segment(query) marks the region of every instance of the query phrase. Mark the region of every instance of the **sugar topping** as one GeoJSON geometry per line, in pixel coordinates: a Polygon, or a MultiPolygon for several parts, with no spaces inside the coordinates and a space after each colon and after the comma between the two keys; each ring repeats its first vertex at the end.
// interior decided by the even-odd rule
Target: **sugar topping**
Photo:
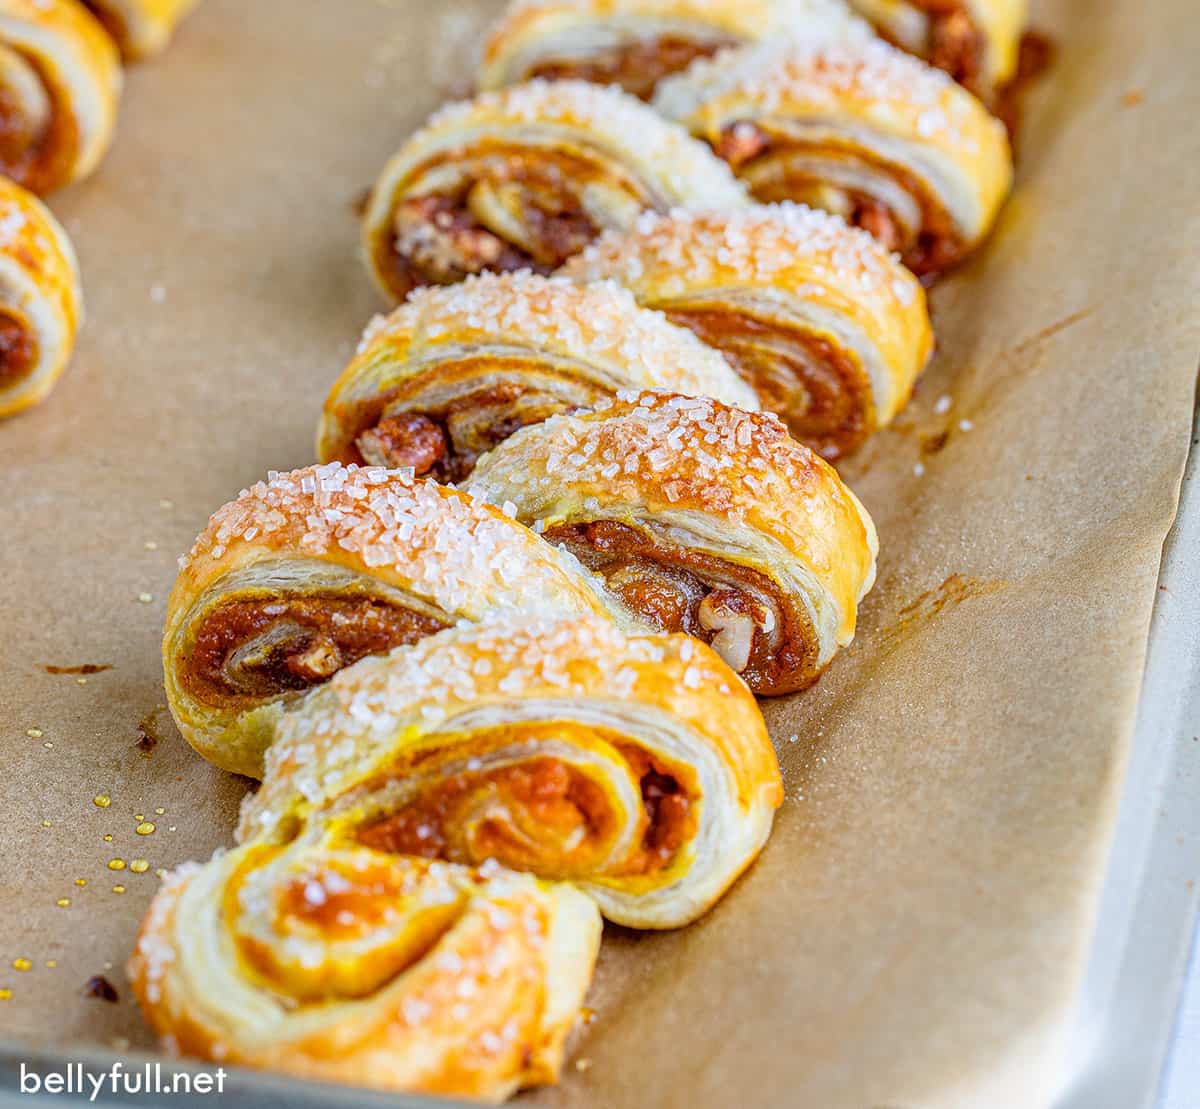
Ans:
{"type": "Polygon", "coordinates": [[[728,211],[642,213],[631,232],[609,231],[565,265],[563,273],[581,280],[613,278],[659,301],[711,285],[755,285],[802,297],[823,292],[820,282],[861,297],[892,296],[906,307],[923,297],[918,281],[867,232],[849,226],[838,216],[802,205],[787,202],[728,211]]]}
{"type": "Polygon", "coordinates": [[[730,206],[746,202],[745,192],[728,167],[700,142],[637,99],[616,88],[572,80],[550,81],[538,79],[443,106],[408,142],[400,155],[406,164],[419,163],[424,149],[476,130],[493,137],[510,127],[519,131],[531,127],[565,127],[576,133],[576,140],[599,147],[636,166],[666,203],[693,206],[730,206]]]}
{"type": "Polygon", "coordinates": [[[412,589],[435,598],[443,610],[477,616],[494,609],[526,610],[534,602],[549,606],[553,612],[593,611],[597,604],[578,567],[555,556],[527,530],[500,511],[427,479],[415,479],[410,471],[344,465],[336,462],[285,473],[273,473],[218,510],[181,564],[181,570],[195,569],[202,560],[218,560],[236,545],[254,544],[271,552],[285,547],[315,559],[334,551],[356,555],[366,568],[385,568],[409,582],[412,589]]]}
{"type": "Polygon", "coordinates": [[[748,523],[768,530],[789,550],[807,543],[806,534],[817,524],[828,530],[836,518],[858,520],[861,510],[832,468],[809,449],[791,438],[784,423],[774,414],[743,411],[708,398],[691,398],[659,392],[625,393],[585,413],[558,415],[509,439],[483,458],[472,477],[471,491],[485,500],[500,496],[516,501],[520,517],[530,523],[555,514],[561,503],[582,499],[585,504],[633,503],[650,513],[685,509],[721,515],[732,524],[748,523]]]}
{"type": "Polygon", "coordinates": [[[252,808],[266,818],[243,816],[243,828],[269,826],[297,793],[314,803],[335,795],[367,776],[391,751],[396,736],[410,726],[428,732],[463,709],[481,704],[551,697],[571,700],[651,698],[664,710],[701,712],[682,679],[690,667],[696,688],[731,692],[745,689],[711,649],[682,636],[629,636],[612,623],[591,618],[565,621],[533,618],[516,622],[504,620],[450,628],[391,655],[366,659],[343,671],[282,720],[276,743],[268,751],[266,776],[252,808]]]}
{"type": "Polygon", "coordinates": [[[730,112],[741,111],[743,101],[751,101],[756,112],[785,114],[799,104],[807,110],[835,110],[847,97],[856,101],[855,116],[885,123],[892,112],[916,113],[916,137],[930,141],[960,142],[967,123],[974,128],[982,118],[1002,130],[1002,124],[991,120],[983,106],[944,73],[885,42],[853,34],[819,34],[799,40],[781,40],[721,53],[712,59],[699,60],[686,71],[659,85],[653,106],[669,118],[685,122],[705,114],[707,126],[720,125],[720,104],[728,99],[730,112]]]}
{"type": "Polygon", "coordinates": [[[550,351],[592,366],[602,367],[633,386],[669,388],[696,395],[711,395],[756,408],[756,397],[719,354],[686,329],[672,324],[662,313],[639,307],[631,291],[612,281],[581,285],[563,277],[544,277],[523,272],[511,274],[479,274],[452,286],[432,286],[417,290],[383,322],[370,325],[362,356],[373,360],[376,348],[389,346],[398,339],[411,341],[413,347],[443,344],[456,347],[483,337],[550,351]]]}

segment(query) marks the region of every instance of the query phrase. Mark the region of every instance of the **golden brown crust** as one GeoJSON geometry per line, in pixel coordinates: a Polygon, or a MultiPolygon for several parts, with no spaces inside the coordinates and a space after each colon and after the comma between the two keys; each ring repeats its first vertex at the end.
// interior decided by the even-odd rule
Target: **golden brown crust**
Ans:
{"type": "Polygon", "coordinates": [[[628,286],[642,305],[660,310],[718,350],[756,391],[763,407],[782,416],[795,437],[831,460],[849,453],[877,428],[887,424],[907,401],[933,346],[924,292],[917,280],[871,237],[829,214],[788,203],[722,212],[644,214],[630,233],[608,233],[565,267],[563,273],[578,280],[614,279],[628,286]]]}
{"type": "Polygon", "coordinates": [[[567,885],[549,886],[493,866],[472,870],[356,848],[274,847],[252,843],[199,867],[188,865],[166,882],[144,919],[128,970],[136,997],[169,1053],[384,1089],[502,1100],[523,1086],[556,1081],[565,1044],[591,977],[601,929],[594,905],[567,885]]]}
{"type": "Polygon", "coordinates": [[[578,565],[549,551],[536,537],[501,512],[454,491],[406,473],[331,465],[271,476],[216,512],[185,560],[168,603],[162,650],[168,702],[184,737],[205,757],[226,769],[256,776],[282,710],[307,690],[363,656],[410,644],[460,620],[476,620],[507,612],[606,613],[606,606],[578,565]]]}
{"type": "Polygon", "coordinates": [[[851,4],[889,41],[943,70],[986,103],[994,105],[997,95],[1017,74],[1020,41],[1027,17],[1027,0],[850,0],[851,4]]]}
{"type": "Polygon", "coordinates": [[[199,0],[84,0],[116,42],[124,59],[130,62],[140,61],[158,53],[166,47],[179,23],[197,4],[199,0]]]}
{"type": "Polygon", "coordinates": [[[8,179],[0,178],[0,381],[0,419],[39,403],[48,395],[69,362],[83,309],[78,267],[69,238],[48,209],[36,197],[8,179]]]}
{"type": "Polygon", "coordinates": [[[33,191],[42,195],[88,175],[94,170],[111,142],[123,79],[116,49],[100,24],[75,0],[0,0],[0,65],[3,89],[0,99],[0,172],[33,191]]]}
{"type": "Polygon", "coordinates": [[[876,537],[869,515],[828,464],[792,439],[777,417],[734,409],[712,400],[646,393],[625,395],[590,412],[558,417],[517,434],[482,460],[471,481],[472,492],[486,500],[512,502],[519,519],[560,542],[606,579],[627,605],[654,623],[676,595],[684,630],[703,634],[759,693],[787,693],[813,681],[839,648],[853,637],[857,605],[874,580],[876,537]]]}
{"type": "Polygon", "coordinates": [[[384,847],[474,864],[489,858],[548,877],[571,880],[595,898],[608,918],[634,927],[669,928],[691,922],[715,902],[760,851],[782,794],[775,755],[752,695],[712,650],[683,636],[626,636],[610,622],[530,620],[456,628],[389,657],[368,659],[340,674],[283,721],[262,788],[243,810],[241,838],[294,835],[384,847]]]}
{"type": "Polygon", "coordinates": [[[363,222],[363,244],[370,270],[384,295],[397,302],[421,284],[451,284],[472,273],[526,270],[549,273],[603,230],[628,226],[641,210],[710,204],[730,206],[745,202],[743,191],[723,164],[683,131],[621,91],[576,81],[537,81],[495,91],[441,109],[390,160],[373,188],[363,222]]]}
{"type": "Polygon", "coordinates": [[[318,458],[411,467],[443,481],[466,479],[478,458],[517,429],[564,410],[591,405],[623,388],[656,387],[697,395],[714,395],[749,408],[758,401],[720,355],[658,313],[641,309],[628,291],[610,283],[577,284],[566,279],[524,274],[485,274],[452,287],[420,290],[390,316],[372,322],[354,359],[331,389],[318,433],[318,458]]]}
{"type": "Polygon", "coordinates": [[[1011,155],[1004,127],[973,97],[944,74],[884,43],[845,38],[764,45],[730,52],[714,62],[702,62],[659,86],[654,106],[715,146],[761,202],[795,200],[830,209],[874,234],[889,249],[897,251],[913,272],[932,274],[951,267],[976,248],[989,231],[1012,182],[1011,155]]]}
{"type": "Polygon", "coordinates": [[[494,89],[533,78],[574,79],[617,85],[646,100],[662,78],[681,71],[698,58],[711,57],[721,49],[810,30],[813,25],[852,20],[841,0],[514,0],[489,34],[480,71],[479,87],[494,89]]]}

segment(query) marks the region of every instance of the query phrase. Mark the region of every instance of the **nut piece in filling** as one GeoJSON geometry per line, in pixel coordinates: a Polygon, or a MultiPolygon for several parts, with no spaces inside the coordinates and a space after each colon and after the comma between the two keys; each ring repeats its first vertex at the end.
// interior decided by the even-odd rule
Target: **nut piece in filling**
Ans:
{"type": "Polygon", "coordinates": [[[337,671],[369,655],[414,642],[446,626],[446,622],[377,598],[330,595],[248,597],[233,595],[201,618],[190,649],[179,662],[179,670],[193,696],[208,703],[225,704],[231,698],[257,699],[303,690],[327,680],[337,671]]]}
{"type": "Polygon", "coordinates": [[[608,520],[547,528],[543,537],[575,555],[587,568],[598,574],[632,611],[660,632],[683,632],[706,641],[759,694],[790,692],[815,680],[816,644],[805,613],[775,582],[759,572],[657,536],[652,531],[608,520]]]}
{"type": "Polygon", "coordinates": [[[373,186],[363,218],[363,244],[372,275],[386,296],[399,303],[419,284],[453,284],[474,273],[528,271],[550,274],[607,228],[628,228],[642,210],[746,204],[746,196],[726,166],[704,145],[619,88],[575,79],[549,80],[538,78],[443,107],[394,154],[373,186]]]}
{"type": "MultiPolygon", "coordinates": [[[[870,232],[916,273],[933,275],[961,261],[988,233],[1012,183],[1012,158],[1005,127],[976,98],[941,71],[877,38],[810,39],[761,44],[728,52],[663,82],[655,93],[654,107],[708,141],[730,164],[755,198],[766,203],[791,200],[823,208],[870,232]]],[[[954,20],[953,42],[962,48],[961,20],[954,20]]]]}

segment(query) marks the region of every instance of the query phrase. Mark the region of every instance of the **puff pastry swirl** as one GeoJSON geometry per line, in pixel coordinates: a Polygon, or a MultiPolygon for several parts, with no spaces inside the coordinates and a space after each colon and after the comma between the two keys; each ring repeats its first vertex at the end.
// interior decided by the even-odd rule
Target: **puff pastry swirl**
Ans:
{"type": "Polygon", "coordinates": [[[98,22],[75,0],[0,0],[0,173],[41,195],[88,175],[96,167],[111,142],[123,76],[115,46],[98,22]]]}
{"type": "Polygon", "coordinates": [[[162,652],[168,702],[182,734],[200,754],[225,770],[260,776],[263,753],[287,704],[359,658],[415,642],[461,620],[480,620],[508,612],[605,615],[606,607],[578,563],[549,550],[535,535],[496,509],[410,473],[332,464],[271,476],[217,511],[184,561],[168,602],[162,652]]]}
{"type": "Polygon", "coordinates": [[[1027,0],[849,0],[852,4],[888,40],[943,70],[987,103],[994,103],[996,96],[1017,74],[1021,35],[1027,19],[1027,0]]]}
{"type": "Polygon", "coordinates": [[[33,195],[10,180],[0,177],[0,417],[11,415],[41,401],[51,390],[69,362],[83,309],[78,267],[71,241],[49,210],[33,195]]]}
{"type": "Polygon", "coordinates": [[[593,897],[610,920],[638,928],[670,928],[689,923],[709,908],[758,855],[783,795],[774,751],[752,695],[711,649],[684,636],[627,636],[610,622],[503,622],[460,627],[392,656],[365,660],[341,673],[283,720],[263,787],[244,806],[242,838],[292,836],[475,864],[487,858],[547,878],[568,879],[593,897]]]}
{"type": "Polygon", "coordinates": [[[745,204],[745,193],[724,164],[685,132],[621,91],[577,81],[546,82],[540,79],[441,108],[389,161],[372,191],[363,220],[363,245],[371,272],[383,293],[399,302],[415,285],[452,283],[473,272],[530,269],[548,274],[604,229],[628,227],[641,209],[745,204]]]}
{"type": "Polygon", "coordinates": [[[462,481],[479,456],[517,429],[568,408],[587,406],[624,388],[665,388],[694,395],[711,395],[748,407],[758,407],[755,396],[719,354],[658,313],[639,308],[629,291],[609,282],[582,286],[565,279],[523,274],[481,275],[454,287],[422,289],[389,316],[369,326],[359,351],[328,394],[318,434],[319,459],[410,467],[444,481],[462,481]]]}
{"type": "Polygon", "coordinates": [[[499,1102],[522,1086],[554,1082],[561,1066],[564,1042],[589,984],[599,942],[600,920],[593,902],[566,884],[547,885],[492,865],[475,870],[353,847],[276,846],[254,843],[220,856],[204,866],[185,865],[163,884],[143,922],[127,971],[143,1010],[169,1051],[216,1061],[273,1069],[305,1078],[340,1081],[386,1089],[464,1096],[499,1102]]]}
{"type": "Polygon", "coordinates": [[[924,291],[919,282],[869,235],[822,211],[785,203],[727,212],[643,214],[632,232],[609,232],[565,266],[563,273],[578,280],[615,279],[629,287],[642,305],[658,309],[717,349],[756,392],[763,408],[781,414],[794,436],[831,460],[847,454],[904,407],[934,344],[924,291]]]}
{"type": "Polygon", "coordinates": [[[513,504],[517,517],[578,557],[643,621],[665,631],[683,631],[708,641],[757,693],[778,695],[809,685],[854,633],[858,603],[874,582],[877,543],[874,526],[863,506],[827,463],[791,438],[776,416],[739,410],[710,399],[647,392],[623,395],[588,412],[560,416],[517,434],[481,460],[470,485],[477,497],[513,504]]]}
{"type": "Polygon", "coordinates": [[[793,200],[828,209],[872,233],[918,274],[936,274],[954,265],[978,246],[990,229],[1012,182],[1012,162],[1005,127],[973,96],[941,72],[879,40],[828,39],[820,36],[802,42],[766,44],[725,53],[717,60],[696,62],[687,72],[661,83],[654,101],[656,108],[710,142],[761,201],[793,200]]]}
{"type": "Polygon", "coordinates": [[[637,97],[648,100],[661,78],[682,70],[699,57],[710,57],[721,49],[803,32],[816,23],[852,23],[848,8],[839,0],[514,0],[494,27],[485,46],[479,81],[481,88],[492,89],[534,78],[558,79],[571,78],[618,85],[637,97]]]}
{"type": "Polygon", "coordinates": [[[158,53],[165,48],[179,23],[197,4],[199,0],[84,0],[117,43],[123,57],[128,61],[139,61],[158,53]]]}

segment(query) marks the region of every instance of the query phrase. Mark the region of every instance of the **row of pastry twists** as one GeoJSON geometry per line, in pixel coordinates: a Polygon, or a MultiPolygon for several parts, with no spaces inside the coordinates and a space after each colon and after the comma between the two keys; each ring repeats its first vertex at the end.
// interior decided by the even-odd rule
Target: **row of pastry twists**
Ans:
{"type": "Polygon", "coordinates": [[[1020,19],[1002,2],[856,4],[884,32],[963,82],[880,40],[834,0],[519,0],[489,40],[477,99],[444,108],[389,161],[366,206],[363,244],[378,285],[401,305],[373,322],[323,407],[315,467],[272,475],[217,511],[185,559],[169,604],[162,653],[169,704],[184,737],[215,765],[263,779],[244,805],[236,849],[170,879],[146,918],[129,971],[150,1022],[180,1052],[376,1086],[501,1099],[523,1086],[555,1081],[597,957],[601,917],[632,928],[685,926],[712,907],[764,847],[782,791],[777,759],[754,698],[805,689],[853,637],[859,603],[874,581],[877,546],[872,519],[829,462],[849,454],[904,406],[933,346],[923,280],[965,258],[989,232],[1012,175],[1006,133],[985,107],[1010,77],[1020,19]]]}
{"type": "Polygon", "coordinates": [[[39,197],[86,177],[96,169],[112,141],[123,83],[121,61],[141,60],[161,49],[194,0],[0,0],[0,419],[37,404],[48,395],[70,359],[83,311],[79,269],[69,237],[39,197]]]}

